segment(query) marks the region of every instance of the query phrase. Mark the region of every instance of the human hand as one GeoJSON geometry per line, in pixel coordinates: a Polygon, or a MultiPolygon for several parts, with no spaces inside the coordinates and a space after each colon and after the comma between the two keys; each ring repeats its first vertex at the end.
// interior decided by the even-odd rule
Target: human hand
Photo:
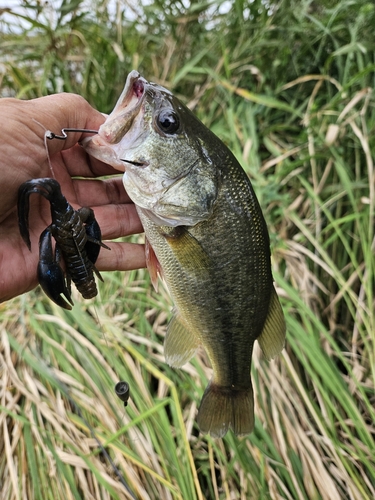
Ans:
{"type": "MultiPolygon", "coordinates": [[[[102,114],[92,108],[82,97],[72,94],[58,94],[27,101],[12,99],[0,99],[0,302],[4,301],[30,290],[37,285],[38,242],[40,234],[51,222],[50,203],[39,195],[30,195],[29,223],[31,246],[31,253],[19,233],[17,213],[17,195],[19,186],[26,180],[52,176],[44,140],[45,131],[49,130],[60,135],[63,128],[83,128],[97,130],[104,120],[102,114]]],[[[143,231],[134,205],[125,192],[121,178],[117,177],[106,180],[93,179],[104,175],[119,174],[113,168],[89,157],[77,143],[85,136],[81,133],[69,133],[66,141],[52,140],[47,144],[54,175],[61,186],[62,192],[75,209],[85,205],[91,207],[100,226],[103,240],[118,238],[143,231]]],[[[112,251],[102,249],[95,265],[98,270],[127,270],[145,267],[144,245],[116,242],[106,242],[112,251]]]]}

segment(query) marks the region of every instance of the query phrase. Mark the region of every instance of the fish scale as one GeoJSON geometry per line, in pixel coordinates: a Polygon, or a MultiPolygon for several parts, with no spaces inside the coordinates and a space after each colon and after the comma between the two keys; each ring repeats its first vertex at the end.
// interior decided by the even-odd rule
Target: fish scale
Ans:
{"type": "Polygon", "coordinates": [[[174,367],[180,367],[194,355],[199,346],[203,346],[212,365],[213,376],[203,395],[197,418],[200,430],[222,438],[230,428],[237,436],[251,432],[254,425],[254,405],[251,378],[251,361],[254,343],[257,339],[266,357],[271,358],[283,349],[285,338],[285,323],[280,304],[273,285],[268,232],[259,204],[247,175],[228,148],[167,90],[161,86],[148,82],[133,70],[128,77],[122,96],[96,136],[86,140],[85,147],[88,153],[120,169],[125,165],[124,186],[137,208],[149,246],[148,263],[152,277],[160,269],[175,306],[165,339],[164,350],[167,362],[174,367]],[[119,137],[119,129],[124,131],[123,137],[119,137]]]}

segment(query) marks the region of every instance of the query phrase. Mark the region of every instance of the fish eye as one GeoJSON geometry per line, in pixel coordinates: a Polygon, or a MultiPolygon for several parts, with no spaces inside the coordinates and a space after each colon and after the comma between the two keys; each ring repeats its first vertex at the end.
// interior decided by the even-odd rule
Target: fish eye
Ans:
{"type": "Polygon", "coordinates": [[[178,115],[172,110],[168,109],[162,110],[157,118],[157,124],[161,131],[167,134],[174,134],[179,128],[180,123],[178,115]]]}

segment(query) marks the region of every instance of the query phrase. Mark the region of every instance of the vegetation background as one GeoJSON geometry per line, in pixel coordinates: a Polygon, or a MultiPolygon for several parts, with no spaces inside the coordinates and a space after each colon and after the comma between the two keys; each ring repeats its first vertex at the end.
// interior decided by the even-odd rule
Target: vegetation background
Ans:
{"type": "Polygon", "coordinates": [[[375,179],[373,159],[375,136],[375,5],[366,0],[207,0],[149,0],[144,2],[112,0],[34,0],[0,3],[0,95],[30,98],[61,91],[78,92],[104,113],[112,110],[130,69],[138,69],[144,76],[173,90],[231,148],[251,178],[270,228],[274,276],[286,317],[288,331],[286,348],[277,360],[267,363],[256,350],[252,367],[256,404],[256,425],[253,434],[240,440],[230,433],[221,441],[200,434],[193,418],[211,371],[203,351],[180,371],[171,370],[163,361],[162,344],[171,303],[164,289],[155,294],[146,271],[106,274],[97,299],[86,302],[76,295],[72,312],[55,307],[39,290],[0,305],[0,499],[10,499],[294,499],[375,499],[374,389],[375,273],[374,253],[375,179]],[[132,398],[126,410],[112,390],[118,380],[128,380],[132,398]],[[121,481],[95,439],[99,439],[122,475],[121,481]]]}

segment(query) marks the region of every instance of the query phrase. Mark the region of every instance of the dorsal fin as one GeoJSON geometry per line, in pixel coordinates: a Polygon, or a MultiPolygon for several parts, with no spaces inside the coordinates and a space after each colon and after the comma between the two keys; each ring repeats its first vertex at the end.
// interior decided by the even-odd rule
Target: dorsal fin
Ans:
{"type": "Polygon", "coordinates": [[[269,361],[281,352],[285,345],[286,327],[284,316],[277,294],[274,288],[273,288],[271,296],[268,314],[261,334],[257,339],[264,355],[269,361]]]}

